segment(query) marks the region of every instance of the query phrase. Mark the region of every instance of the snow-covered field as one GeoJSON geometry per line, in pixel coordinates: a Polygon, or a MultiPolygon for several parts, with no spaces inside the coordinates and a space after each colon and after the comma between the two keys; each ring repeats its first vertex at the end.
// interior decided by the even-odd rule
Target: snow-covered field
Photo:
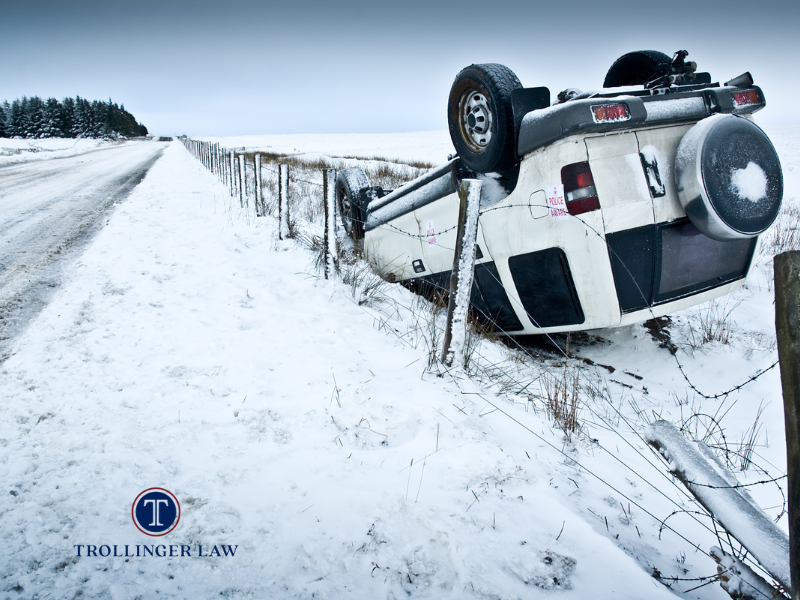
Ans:
{"type": "MultiPolygon", "coordinates": [[[[16,344],[16,353],[0,367],[0,471],[6,490],[0,496],[0,531],[5,544],[0,570],[3,598],[202,598],[220,595],[227,598],[519,598],[542,595],[570,598],[729,598],[716,582],[683,594],[707,581],[717,570],[707,551],[720,540],[641,436],[644,426],[659,417],[736,450],[762,407],[751,466],[736,476],[751,483],[786,473],[779,374],[776,367],[728,397],[706,400],[690,389],[673,356],[640,325],[599,332],[571,349],[586,360],[569,362],[585,388],[581,434],[567,439],[548,417],[541,398],[541,381],[565,369],[556,352],[545,353],[543,368],[512,347],[484,340],[475,359],[482,375],[439,376],[426,370],[425,305],[397,285],[386,286],[382,301],[359,307],[346,284],[322,279],[313,269],[311,253],[294,241],[277,242],[275,219],[246,216],[217,180],[175,141],[65,276],[68,280],[16,344]],[[148,538],[131,522],[131,503],[141,491],[158,485],[172,491],[182,504],[179,526],[165,538],[148,538]],[[192,557],[86,557],[85,544],[97,546],[190,545],[192,557]],[[199,546],[237,546],[235,556],[196,557],[199,546]]],[[[768,261],[765,257],[743,289],[730,298],[674,316],[669,331],[686,374],[699,391],[711,396],[741,383],[776,360],[768,261]],[[728,343],[700,341],[702,326],[715,316],[729,328],[728,343]]],[[[446,131],[419,136],[266,136],[220,139],[224,146],[331,156],[373,156],[441,162],[450,151],[446,131]]],[[[789,203],[798,203],[800,153],[795,130],[770,131],[783,160],[789,203]]],[[[782,515],[784,481],[749,488],[772,518],[782,515]]]]}
{"type": "Polygon", "coordinates": [[[296,154],[308,159],[324,156],[335,158],[357,157],[368,158],[376,157],[404,161],[425,161],[434,164],[445,163],[448,155],[455,152],[447,130],[390,134],[289,134],[255,135],[228,137],[204,137],[196,139],[211,142],[217,142],[228,148],[246,148],[250,151],[257,151],[287,154],[296,154]]]}
{"type": "Polygon", "coordinates": [[[37,160],[44,160],[69,156],[80,154],[116,143],[97,139],[18,139],[0,138],[0,166],[4,165],[37,160]]]}

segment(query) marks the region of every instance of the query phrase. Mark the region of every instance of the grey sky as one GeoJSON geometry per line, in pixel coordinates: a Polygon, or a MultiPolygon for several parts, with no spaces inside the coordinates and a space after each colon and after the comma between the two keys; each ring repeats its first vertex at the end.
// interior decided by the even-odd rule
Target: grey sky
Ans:
{"type": "Polygon", "coordinates": [[[769,106],[756,118],[763,123],[800,122],[797,115],[800,3],[781,0],[635,3],[612,0],[553,3],[401,0],[385,4],[355,0],[345,2],[297,1],[292,3],[180,1],[27,1],[10,4],[6,0],[0,14],[0,100],[32,95],[61,97],[78,95],[121,102],[155,134],[232,135],[265,133],[384,132],[446,129],[446,98],[455,73],[472,62],[500,62],[512,68],[526,86],[548,85],[553,93],[567,87],[598,89],[610,64],[620,55],[636,49],[689,50],[691,59],[721,82],[749,69],[764,90],[769,106]]]}

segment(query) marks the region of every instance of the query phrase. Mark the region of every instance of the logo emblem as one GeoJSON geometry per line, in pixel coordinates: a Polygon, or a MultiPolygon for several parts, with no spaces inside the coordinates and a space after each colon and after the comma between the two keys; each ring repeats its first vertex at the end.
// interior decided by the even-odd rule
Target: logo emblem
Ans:
{"type": "Polygon", "coordinates": [[[147,535],[156,537],[168,534],[176,527],[180,519],[180,505],[176,497],[166,489],[154,487],[140,493],[133,502],[131,511],[133,522],[139,530],[147,535]]]}

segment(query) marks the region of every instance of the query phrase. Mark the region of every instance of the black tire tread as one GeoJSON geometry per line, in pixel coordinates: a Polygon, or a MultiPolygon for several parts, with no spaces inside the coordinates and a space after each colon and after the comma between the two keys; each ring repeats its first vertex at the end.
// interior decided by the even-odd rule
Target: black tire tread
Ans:
{"type": "Polygon", "coordinates": [[[363,213],[362,208],[358,206],[358,200],[361,189],[370,187],[370,183],[364,171],[361,167],[351,167],[337,172],[335,187],[335,193],[339,211],[343,226],[346,228],[343,217],[343,207],[339,189],[344,188],[344,193],[350,197],[352,209],[356,214],[352,214],[351,217],[353,224],[352,230],[347,232],[354,240],[363,238],[363,213]]]}
{"type": "Polygon", "coordinates": [[[654,73],[657,66],[664,63],[671,63],[671,58],[667,55],[659,51],[651,50],[637,50],[639,51],[630,52],[620,57],[612,64],[607,73],[603,83],[603,88],[616,87],[623,85],[632,85],[643,84],[649,77],[637,83],[631,84],[621,84],[618,82],[627,80],[622,76],[632,68],[643,69],[645,64],[649,63],[652,67],[654,73]]]}
{"type": "Polygon", "coordinates": [[[519,79],[514,72],[504,65],[497,63],[486,63],[472,66],[478,67],[482,67],[485,72],[494,80],[502,94],[510,99],[511,93],[514,89],[520,89],[522,85],[519,79]]]}

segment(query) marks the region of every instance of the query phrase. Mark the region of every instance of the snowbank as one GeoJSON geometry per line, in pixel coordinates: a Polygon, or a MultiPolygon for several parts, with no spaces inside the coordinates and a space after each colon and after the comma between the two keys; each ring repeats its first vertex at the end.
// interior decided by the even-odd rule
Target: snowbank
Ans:
{"type": "Polygon", "coordinates": [[[92,139],[40,139],[42,140],[0,138],[0,166],[7,164],[26,162],[34,160],[44,160],[80,154],[105,146],[111,143],[121,143],[92,139]]]}

